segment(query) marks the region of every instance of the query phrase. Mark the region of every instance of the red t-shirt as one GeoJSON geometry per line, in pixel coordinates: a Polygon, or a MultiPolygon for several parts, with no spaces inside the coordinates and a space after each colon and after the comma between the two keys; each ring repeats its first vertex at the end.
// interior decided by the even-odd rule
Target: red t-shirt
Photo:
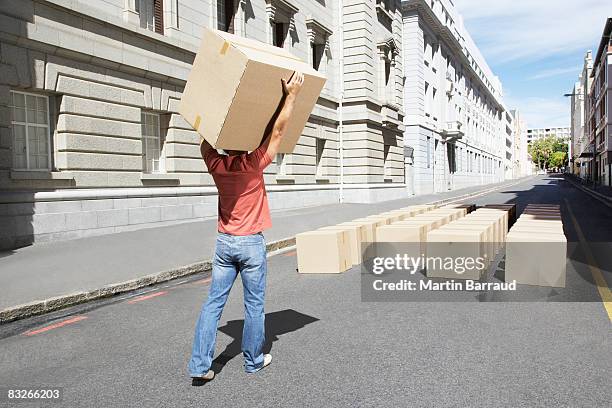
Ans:
{"type": "Polygon", "coordinates": [[[233,156],[221,155],[214,149],[210,149],[205,153],[204,160],[214,180],[218,190],[218,231],[233,235],[251,235],[271,227],[271,222],[263,175],[263,170],[271,163],[271,159],[266,150],[268,146],[262,145],[251,153],[233,156]]]}

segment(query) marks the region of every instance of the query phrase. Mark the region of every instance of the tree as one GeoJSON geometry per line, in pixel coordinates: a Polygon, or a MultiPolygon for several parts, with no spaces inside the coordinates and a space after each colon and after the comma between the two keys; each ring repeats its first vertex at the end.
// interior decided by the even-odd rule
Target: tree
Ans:
{"type": "Polygon", "coordinates": [[[566,165],[567,159],[568,146],[567,141],[563,140],[551,135],[532,141],[528,147],[528,151],[534,163],[537,163],[539,168],[544,170],[553,167],[562,167],[566,165]]]}
{"type": "Polygon", "coordinates": [[[556,151],[552,153],[552,154],[549,161],[549,166],[555,168],[561,168],[566,166],[567,164],[567,153],[562,151],[556,151]]]}
{"type": "Polygon", "coordinates": [[[534,163],[537,163],[539,169],[547,169],[549,159],[553,151],[554,142],[553,137],[548,136],[548,137],[543,138],[532,141],[529,146],[528,151],[530,154],[534,163]]]}

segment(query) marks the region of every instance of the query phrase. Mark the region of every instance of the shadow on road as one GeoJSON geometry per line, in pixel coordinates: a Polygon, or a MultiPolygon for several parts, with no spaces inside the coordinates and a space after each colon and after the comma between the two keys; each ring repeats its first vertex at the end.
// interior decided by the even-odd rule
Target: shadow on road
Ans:
{"type": "MultiPolygon", "coordinates": [[[[265,318],[266,336],[266,342],[264,346],[264,353],[269,353],[274,342],[280,339],[278,336],[293,332],[319,320],[319,319],[296,311],[291,309],[276,311],[278,312],[267,313],[265,318]]],[[[220,373],[226,364],[231,360],[242,353],[241,347],[244,319],[228,321],[224,326],[217,329],[233,338],[232,342],[226,346],[225,350],[213,361],[212,368],[216,374],[220,373]]]]}

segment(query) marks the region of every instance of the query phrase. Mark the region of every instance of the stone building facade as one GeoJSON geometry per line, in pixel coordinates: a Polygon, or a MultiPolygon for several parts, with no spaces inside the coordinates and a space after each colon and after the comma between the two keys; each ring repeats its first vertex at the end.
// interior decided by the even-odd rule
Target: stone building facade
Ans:
{"type": "Polygon", "coordinates": [[[412,185],[416,194],[445,191],[475,185],[504,180],[508,133],[506,114],[503,102],[501,82],[492,72],[465,28],[461,17],[451,0],[409,0],[402,2],[404,41],[404,63],[406,82],[404,87],[406,118],[405,143],[413,158],[408,184],[412,185]]]}
{"type": "Polygon", "coordinates": [[[0,248],[11,248],[37,241],[82,237],[216,217],[217,205],[216,189],[199,154],[197,135],[176,111],[204,25],[284,47],[326,74],[329,79],[293,153],[277,156],[265,175],[272,210],[339,202],[367,202],[404,197],[413,192],[406,180],[404,134],[404,69],[401,4],[399,0],[342,0],[301,0],[22,0],[0,2],[0,248]]]}
{"type": "Polygon", "coordinates": [[[589,143],[592,147],[593,156],[591,162],[592,179],[596,184],[612,187],[612,114],[612,79],[612,17],[608,17],[605,24],[600,42],[594,58],[592,70],[590,74],[591,83],[587,100],[588,107],[586,120],[589,143]]]}

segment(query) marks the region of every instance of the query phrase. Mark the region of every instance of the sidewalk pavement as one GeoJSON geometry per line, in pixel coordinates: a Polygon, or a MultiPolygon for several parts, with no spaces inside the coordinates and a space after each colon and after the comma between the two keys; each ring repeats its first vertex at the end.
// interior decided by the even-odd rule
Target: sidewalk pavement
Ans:
{"type": "Polygon", "coordinates": [[[602,185],[593,186],[592,183],[585,182],[576,176],[568,174],[564,174],[565,180],[571,183],[575,186],[598,200],[608,206],[612,208],[612,187],[608,186],[602,185]]]}
{"type": "MultiPolygon", "coordinates": [[[[209,270],[216,237],[216,219],[194,222],[57,242],[36,244],[12,251],[0,252],[0,323],[48,312],[76,304],[136,289],[175,278],[209,270]]],[[[274,212],[272,216],[273,227],[264,232],[269,251],[294,245],[294,234],[414,204],[428,203],[476,194],[516,184],[521,181],[513,180],[500,183],[484,185],[441,193],[416,196],[406,199],[367,204],[335,204],[274,212]]]]}

